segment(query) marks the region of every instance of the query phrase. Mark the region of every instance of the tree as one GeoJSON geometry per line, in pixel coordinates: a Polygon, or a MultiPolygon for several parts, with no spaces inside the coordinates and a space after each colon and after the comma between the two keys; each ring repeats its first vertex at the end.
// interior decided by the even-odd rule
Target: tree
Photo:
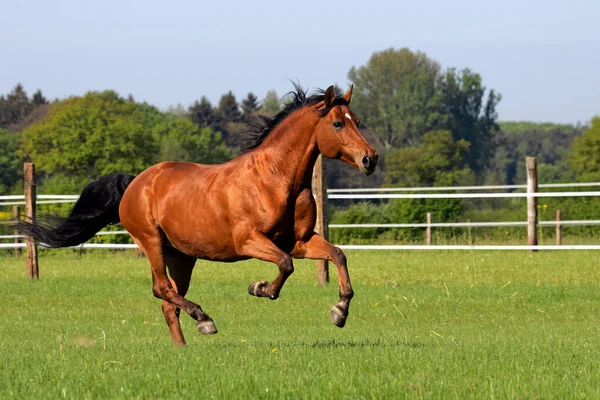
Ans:
{"type": "Polygon", "coordinates": [[[596,181],[600,180],[600,116],[595,116],[592,120],[589,128],[583,132],[583,134],[575,139],[569,158],[570,169],[575,174],[577,181],[596,181]]]}
{"type": "Polygon", "coordinates": [[[53,104],[46,119],[25,129],[23,133],[23,155],[32,160],[41,172],[94,179],[102,175],[119,172],[138,173],[153,163],[158,147],[151,133],[151,126],[165,119],[157,109],[144,103],[138,104],[125,100],[112,90],[103,92],[90,92],[82,97],[73,97],[53,104]]]}
{"type": "Polygon", "coordinates": [[[469,143],[464,140],[454,141],[451,131],[445,130],[427,132],[419,144],[390,152],[385,159],[386,174],[385,181],[387,185],[416,187],[414,186],[446,186],[464,184],[472,179],[472,173],[465,161],[465,155],[469,150],[469,143]]]}
{"type": "Polygon", "coordinates": [[[242,120],[247,123],[252,121],[255,117],[258,112],[260,108],[260,103],[259,105],[258,98],[251,92],[249,92],[246,98],[242,101],[241,105],[242,111],[242,120]]]}
{"type": "Polygon", "coordinates": [[[189,107],[189,113],[193,122],[200,128],[208,127],[215,130],[217,124],[215,112],[211,103],[206,96],[202,96],[201,101],[195,101],[193,105],[189,107]]]}
{"type": "Polygon", "coordinates": [[[352,103],[354,109],[366,126],[376,134],[385,151],[395,148],[418,145],[422,136],[427,132],[435,130],[451,130],[455,141],[465,140],[470,143],[469,151],[465,155],[470,169],[482,177],[494,153],[495,136],[498,131],[496,107],[501,98],[494,90],[487,91],[483,85],[481,76],[467,69],[457,72],[453,67],[443,71],[438,63],[422,53],[403,48],[399,50],[390,49],[373,54],[366,65],[358,68],[354,67],[348,73],[349,79],[355,86],[352,103]]]}
{"type": "Polygon", "coordinates": [[[10,132],[5,129],[0,128],[0,195],[8,193],[13,186],[22,178],[22,164],[18,156],[19,142],[21,135],[17,133],[10,132]]]}
{"type": "MultiPolygon", "coordinates": [[[[469,149],[469,143],[463,140],[455,141],[450,130],[439,130],[425,133],[418,145],[389,152],[385,160],[386,176],[386,185],[415,187],[420,186],[448,186],[472,184],[474,180],[474,174],[468,167],[465,156],[469,149]]],[[[406,222],[423,222],[427,212],[431,212],[435,221],[443,222],[455,220],[463,213],[464,203],[461,199],[400,199],[389,202],[387,211],[391,220],[406,222]]],[[[403,234],[408,238],[414,238],[419,235],[413,230],[403,234]]]]}
{"type": "Polygon", "coordinates": [[[218,114],[221,124],[232,122],[236,123],[242,121],[242,115],[239,108],[235,95],[230,91],[220,97],[219,104],[217,110],[218,114]]]}
{"type": "Polygon", "coordinates": [[[436,95],[436,83],[440,69],[439,64],[420,52],[413,53],[407,47],[399,50],[390,49],[373,53],[366,66],[352,67],[348,74],[348,78],[354,85],[352,106],[367,127],[373,131],[386,148],[417,143],[420,136],[427,131],[438,128],[443,119],[441,106],[436,95]]]}
{"type": "Polygon", "coordinates": [[[0,128],[6,128],[12,124],[17,123],[29,113],[31,109],[30,101],[22,85],[19,82],[15,87],[6,97],[0,95],[0,128]]]}
{"type": "Polygon", "coordinates": [[[499,131],[496,136],[495,151],[488,170],[488,175],[493,176],[487,179],[488,184],[515,184],[524,183],[526,179],[525,160],[526,155],[538,158],[538,165],[539,181],[545,183],[569,180],[571,178],[567,160],[574,138],[582,134],[584,128],[578,125],[547,123],[538,123],[523,121],[513,122],[499,122],[499,131]]]}
{"type": "Polygon", "coordinates": [[[483,85],[481,76],[467,69],[457,72],[454,68],[450,68],[439,78],[438,87],[448,118],[446,127],[452,131],[455,140],[465,140],[470,143],[470,150],[467,156],[468,164],[473,171],[481,172],[487,168],[494,153],[495,136],[499,130],[496,120],[498,116],[495,109],[502,97],[491,89],[485,99],[486,89],[483,85]]]}
{"type": "Polygon", "coordinates": [[[186,119],[177,118],[172,120],[164,122],[156,126],[153,131],[153,135],[160,144],[159,161],[186,161],[207,164],[212,164],[221,163],[228,160],[232,157],[232,153],[226,146],[219,132],[214,131],[207,127],[200,128],[192,122],[186,119]]]}
{"type": "Polygon", "coordinates": [[[266,94],[261,103],[260,112],[266,116],[272,116],[278,113],[282,108],[282,103],[280,98],[275,90],[269,90],[266,94]]]}
{"type": "Polygon", "coordinates": [[[48,104],[48,100],[45,98],[40,89],[38,89],[33,95],[31,101],[31,102],[35,107],[40,106],[46,104],[48,104]]]}

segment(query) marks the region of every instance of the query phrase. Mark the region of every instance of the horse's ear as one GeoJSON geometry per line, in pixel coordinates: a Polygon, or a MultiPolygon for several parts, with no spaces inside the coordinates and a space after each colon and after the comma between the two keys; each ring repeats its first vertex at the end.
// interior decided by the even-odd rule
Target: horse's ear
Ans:
{"type": "Polygon", "coordinates": [[[346,101],[349,105],[351,100],[353,89],[353,85],[351,85],[349,90],[342,96],[345,101],[346,99],[346,101]]]}
{"type": "Polygon", "coordinates": [[[325,91],[324,98],[324,107],[327,108],[331,106],[335,98],[334,87],[335,86],[331,86],[325,91]]]}

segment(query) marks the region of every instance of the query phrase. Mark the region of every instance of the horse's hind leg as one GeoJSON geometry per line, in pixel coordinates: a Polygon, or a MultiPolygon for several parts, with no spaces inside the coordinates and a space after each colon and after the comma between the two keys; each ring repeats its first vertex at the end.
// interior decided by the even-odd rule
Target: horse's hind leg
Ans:
{"type": "Polygon", "coordinates": [[[177,293],[167,276],[165,255],[166,249],[164,245],[165,240],[164,235],[156,226],[154,231],[145,230],[144,235],[131,235],[134,240],[144,251],[151,265],[152,273],[153,286],[152,290],[155,297],[162,299],[174,306],[183,310],[197,321],[196,325],[200,333],[209,334],[218,333],[213,321],[202,309],[199,305],[188,300],[181,295],[177,293]]]}
{"type": "MultiPolygon", "coordinates": [[[[188,290],[192,273],[196,260],[195,258],[186,255],[172,248],[167,247],[164,252],[164,256],[167,264],[170,281],[175,291],[181,296],[185,296],[188,290]]],[[[179,315],[181,309],[167,301],[163,301],[162,306],[163,313],[171,334],[174,345],[184,345],[186,344],[180,324],[179,315]]]]}

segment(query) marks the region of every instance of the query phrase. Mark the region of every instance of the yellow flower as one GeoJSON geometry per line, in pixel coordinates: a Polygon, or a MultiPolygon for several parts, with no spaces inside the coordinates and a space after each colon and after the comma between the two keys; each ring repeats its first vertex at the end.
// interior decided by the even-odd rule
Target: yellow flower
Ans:
{"type": "Polygon", "coordinates": [[[275,353],[279,350],[277,348],[273,348],[271,351],[273,353],[275,353]]]}
{"type": "Polygon", "coordinates": [[[241,339],[241,343],[243,343],[247,342],[247,339],[241,339]]]}

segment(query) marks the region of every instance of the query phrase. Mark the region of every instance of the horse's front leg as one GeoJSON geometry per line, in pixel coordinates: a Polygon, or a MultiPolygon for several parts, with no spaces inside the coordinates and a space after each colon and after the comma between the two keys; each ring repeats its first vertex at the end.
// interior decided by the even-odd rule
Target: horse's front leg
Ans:
{"type": "Polygon", "coordinates": [[[339,293],[340,301],[333,306],[331,312],[331,318],[334,324],[340,328],[344,327],[348,315],[350,302],[354,294],[349,277],[346,258],[342,250],[334,246],[315,233],[308,240],[297,242],[291,254],[295,258],[319,259],[332,261],[336,266],[339,279],[339,293]]]}
{"type": "Polygon", "coordinates": [[[282,287],[287,279],[294,271],[293,263],[291,257],[280,249],[268,238],[263,234],[257,231],[253,231],[249,233],[239,233],[235,236],[236,249],[240,255],[246,256],[274,263],[278,266],[278,274],[275,280],[270,284],[266,281],[253,282],[248,289],[249,294],[259,297],[267,297],[273,300],[278,298],[282,287]]]}

